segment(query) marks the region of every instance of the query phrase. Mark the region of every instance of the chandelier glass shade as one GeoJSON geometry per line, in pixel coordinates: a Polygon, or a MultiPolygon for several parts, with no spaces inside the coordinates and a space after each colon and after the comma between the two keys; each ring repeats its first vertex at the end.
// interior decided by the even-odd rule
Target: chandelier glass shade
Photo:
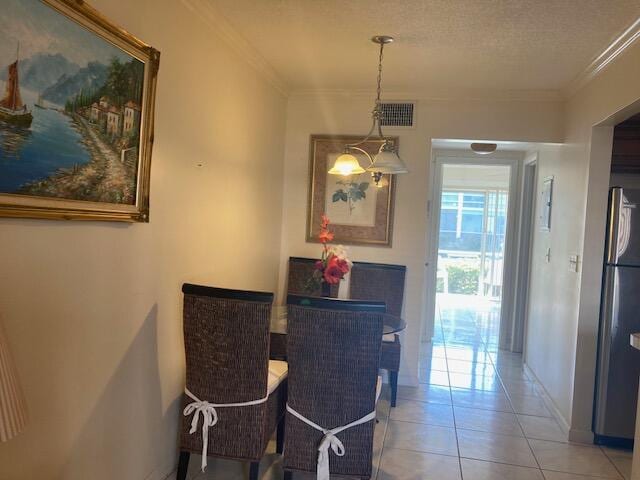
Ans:
{"type": "Polygon", "coordinates": [[[330,174],[346,176],[364,173],[365,169],[361,166],[357,158],[353,155],[347,152],[340,155],[336,160],[332,168],[327,172],[330,174]]]}
{"type": "Polygon", "coordinates": [[[391,144],[384,143],[377,155],[374,157],[372,165],[366,169],[367,171],[374,172],[379,172],[383,174],[393,174],[408,173],[408,170],[395,149],[391,144]]]}

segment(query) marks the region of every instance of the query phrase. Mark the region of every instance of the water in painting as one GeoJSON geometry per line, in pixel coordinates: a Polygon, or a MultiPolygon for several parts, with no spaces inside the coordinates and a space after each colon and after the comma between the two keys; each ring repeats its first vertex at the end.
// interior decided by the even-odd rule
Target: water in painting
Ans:
{"type": "Polygon", "coordinates": [[[0,0],[0,193],[121,204],[135,204],[140,137],[142,93],[144,81],[144,64],[109,42],[81,26],[40,0],[0,0]]]}

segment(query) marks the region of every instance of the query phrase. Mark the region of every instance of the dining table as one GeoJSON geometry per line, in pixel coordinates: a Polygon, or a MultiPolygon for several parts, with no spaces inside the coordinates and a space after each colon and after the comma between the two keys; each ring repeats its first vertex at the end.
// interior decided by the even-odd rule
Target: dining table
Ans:
{"type": "MultiPolygon", "coordinates": [[[[270,323],[270,358],[276,360],[286,360],[286,345],[287,323],[287,307],[283,304],[272,308],[270,323]]],[[[390,314],[385,313],[383,321],[383,336],[400,332],[406,328],[406,322],[400,317],[390,314]]]]}

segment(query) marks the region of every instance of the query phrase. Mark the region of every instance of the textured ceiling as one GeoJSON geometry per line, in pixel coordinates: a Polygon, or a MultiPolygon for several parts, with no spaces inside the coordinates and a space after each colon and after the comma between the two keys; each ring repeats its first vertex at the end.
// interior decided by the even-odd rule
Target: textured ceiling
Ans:
{"type": "Polygon", "coordinates": [[[322,89],[369,90],[375,86],[377,49],[368,39],[375,34],[393,35],[397,41],[385,50],[384,90],[415,92],[465,90],[562,90],[588,66],[591,61],[640,16],[640,0],[386,0],[208,0],[228,21],[264,58],[292,90],[322,89]]]}

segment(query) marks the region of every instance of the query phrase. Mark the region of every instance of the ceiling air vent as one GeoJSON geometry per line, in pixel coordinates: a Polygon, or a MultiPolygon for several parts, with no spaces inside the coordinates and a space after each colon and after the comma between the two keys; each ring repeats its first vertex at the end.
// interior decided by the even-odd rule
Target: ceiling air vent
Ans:
{"type": "Polygon", "coordinates": [[[397,127],[413,127],[413,121],[414,103],[405,103],[393,102],[391,103],[381,103],[383,115],[381,123],[382,126],[397,127]]]}

